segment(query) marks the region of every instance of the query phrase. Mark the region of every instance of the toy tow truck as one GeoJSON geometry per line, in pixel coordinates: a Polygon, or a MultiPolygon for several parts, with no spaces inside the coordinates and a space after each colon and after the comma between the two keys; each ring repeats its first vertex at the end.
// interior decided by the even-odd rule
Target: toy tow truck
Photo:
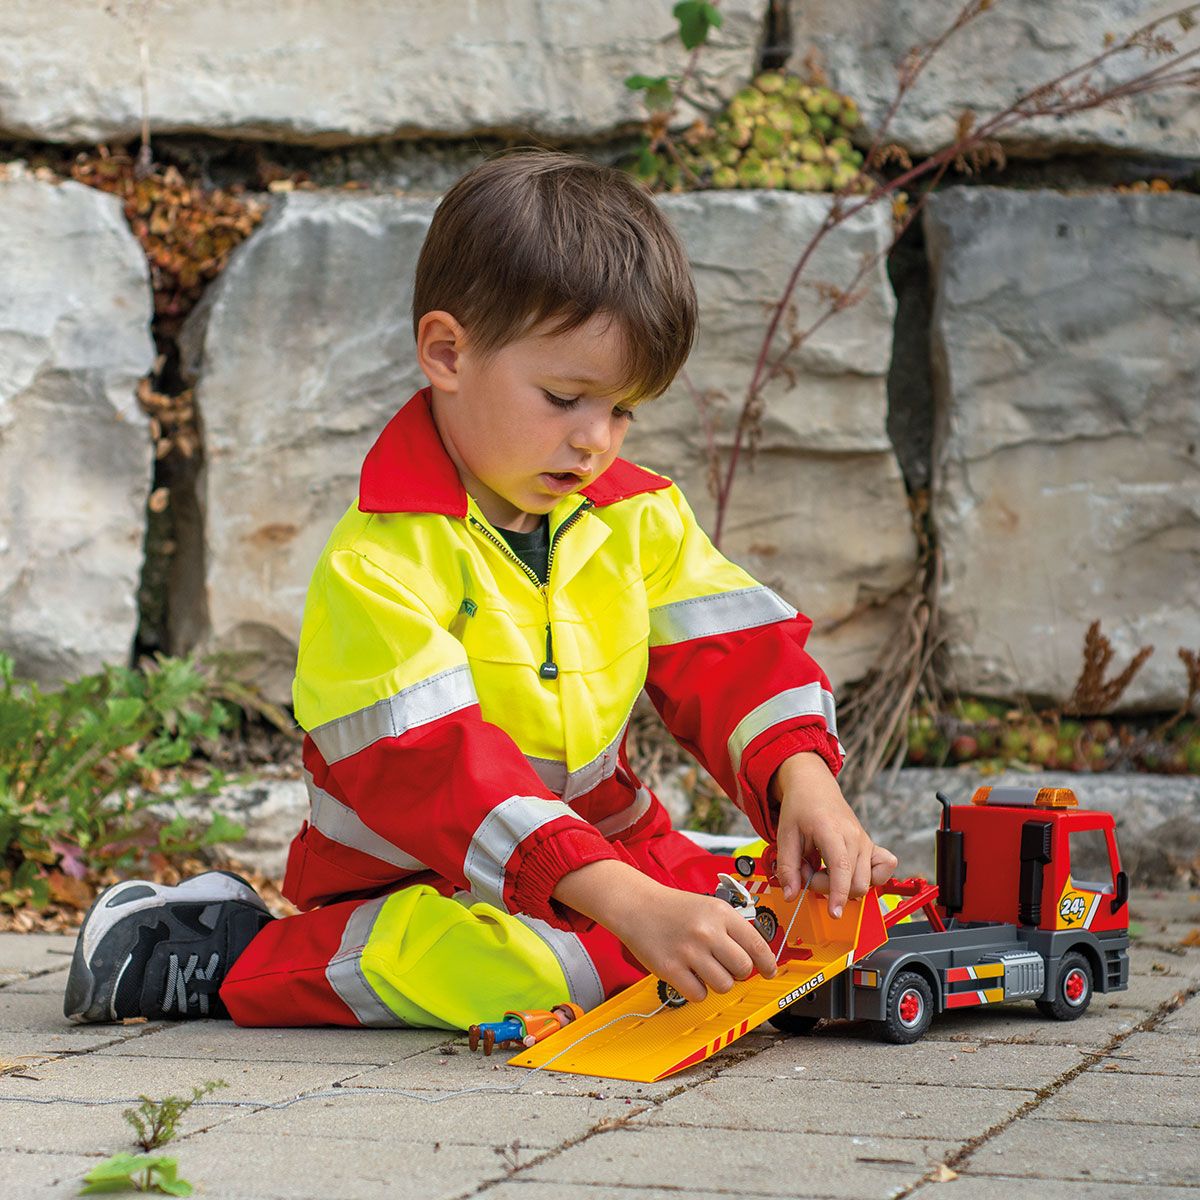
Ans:
{"type": "Polygon", "coordinates": [[[847,903],[839,919],[817,898],[786,901],[776,876],[774,851],[734,859],[737,876],[723,873],[715,893],[755,926],[774,951],[779,968],[770,980],[756,972],[723,995],[711,991],[701,1002],[689,1002],[665,981],[646,976],[531,1048],[522,1048],[509,1064],[635,1081],[658,1081],[722,1051],[765,1020],[788,1033],[809,1032],[822,1017],[873,1021],[888,1042],[913,1043],[927,1031],[935,1012],[1008,1000],[1032,999],[1046,1016],[1068,1021],[1084,1014],[1094,993],[1128,987],[1128,878],[1120,866],[1111,814],[1080,810],[1070,789],[977,789],[970,804],[955,805],[938,793],[944,811],[937,839],[937,881],[894,879],[847,903]],[[901,898],[889,911],[883,897],[901,898]]]}
{"type": "MultiPolygon", "coordinates": [[[[946,1010],[1030,998],[1046,1017],[1073,1021],[1085,1012],[1094,994],[1128,987],[1128,875],[1121,869],[1112,814],[1080,809],[1071,789],[981,787],[967,805],[955,805],[938,792],[943,811],[937,838],[937,884],[918,878],[890,882],[878,890],[904,898],[887,916],[887,943],[854,962],[850,970],[800,998],[769,1020],[786,1033],[808,1033],[822,1017],[874,1021],[885,1041],[910,1044],[925,1034],[935,1014],[946,1010]]],[[[754,873],[754,860],[737,860],[739,874],[754,873]]]]}

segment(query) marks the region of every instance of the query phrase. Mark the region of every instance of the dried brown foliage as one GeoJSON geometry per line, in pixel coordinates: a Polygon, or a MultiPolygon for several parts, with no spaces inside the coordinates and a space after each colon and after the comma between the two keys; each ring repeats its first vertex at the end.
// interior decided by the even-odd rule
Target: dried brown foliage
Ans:
{"type": "Polygon", "coordinates": [[[192,458],[200,448],[200,436],[197,424],[193,389],[187,389],[177,395],[171,395],[156,391],[147,377],[139,382],[137,394],[141,407],[151,417],[150,428],[157,461],[163,459],[174,450],[178,450],[185,458],[192,458]]]}
{"type": "Polygon", "coordinates": [[[1143,665],[1154,652],[1154,646],[1142,647],[1126,667],[1112,678],[1105,678],[1115,653],[1109,639],[1100,632],[1100,620],[1094,620],[1085,634],[1083,653],[1083,667],[1064,711],[1075,715],[1098,715],[1111,711],[1143,665]]]}
{"type": "Polygon", "coordinates": [[[265,212],[262,201],[244,194],[240,188],[208,190],[186,179],[173,165],[140,173],[135,160],[124,154],[112,154],[103,145],[97,152],[78,155],[70,168],[72,177],[81,183],[121,196],[131,229],[142,244],[149,263],[157,318],[180,322],[201,296],[205,285],[221,271],[231,251],[253,232],[265,212]]]}

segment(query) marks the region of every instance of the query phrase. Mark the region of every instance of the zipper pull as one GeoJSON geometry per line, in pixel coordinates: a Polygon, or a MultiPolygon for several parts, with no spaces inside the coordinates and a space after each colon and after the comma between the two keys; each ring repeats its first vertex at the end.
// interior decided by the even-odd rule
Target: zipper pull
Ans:
{"type": "Polygon", "coordinates": [[[554,661],[552,640],[551,625],[547,622],[546,629],[546,659],[539,669],[539,676],[544,679],[551,680],[556,679],[559,673],[558,668],[554,661]]]}

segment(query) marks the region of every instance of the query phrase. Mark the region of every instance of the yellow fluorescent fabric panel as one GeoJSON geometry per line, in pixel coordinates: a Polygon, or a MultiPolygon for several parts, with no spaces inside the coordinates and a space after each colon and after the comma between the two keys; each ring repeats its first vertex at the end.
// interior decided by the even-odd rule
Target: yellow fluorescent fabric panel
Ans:
{"type": "Polygon", "coordinates": [[[361,971],[372,991],[408,1026],[462,1030],[479,1021],[498,1019],[508,1008],[550,1008],[571,997],[561,964],[544,941],[517,918],[481,901],[467,905],[441,895],[431,888],[418,884],[387,897],[361,956],[361,971]]]}
{"type": "MultiPolygon", "coordinates": [[[[619,733],[646,678],[649,646],[789,617],[794,611],[741,569],[717,553],[676,486],[597,508],[577,496],[568,497],[551,512],[551,533],[567,524],[552,557],[551,579],[543,589],[510,560],[501,540],[472,499],[466,521],[431,513],[363,514],[354,507],[338,523],[309,586],[294,693],[297,719],[308,731],[381,704],[373,716],[385,736],[389,719],[412,710],[417,702],[438,697],[437,685],[425,692],[426,684],[459,667],[467,667],[483,718],[508,730],[526,755],[564,762],[573,771],[592,761],[619,733]],[[551,626],[557,677],[554,681],[540,678],[539,669],[546,659],[546,627],[551,626]]],[[[453,710],[472,698],[452,688],[439,704],[416,704],[417,715],[453,710]]]]}

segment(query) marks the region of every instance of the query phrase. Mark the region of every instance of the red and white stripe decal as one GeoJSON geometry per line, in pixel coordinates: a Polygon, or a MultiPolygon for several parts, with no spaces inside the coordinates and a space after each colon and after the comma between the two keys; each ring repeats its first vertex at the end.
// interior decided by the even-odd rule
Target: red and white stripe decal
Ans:
{"type": "Polygon", "coordinates": [[[984,991],[967,991],[945,995],[945,1005],[946,1009],[979,1005],[987,1003],[984,991]]]}

